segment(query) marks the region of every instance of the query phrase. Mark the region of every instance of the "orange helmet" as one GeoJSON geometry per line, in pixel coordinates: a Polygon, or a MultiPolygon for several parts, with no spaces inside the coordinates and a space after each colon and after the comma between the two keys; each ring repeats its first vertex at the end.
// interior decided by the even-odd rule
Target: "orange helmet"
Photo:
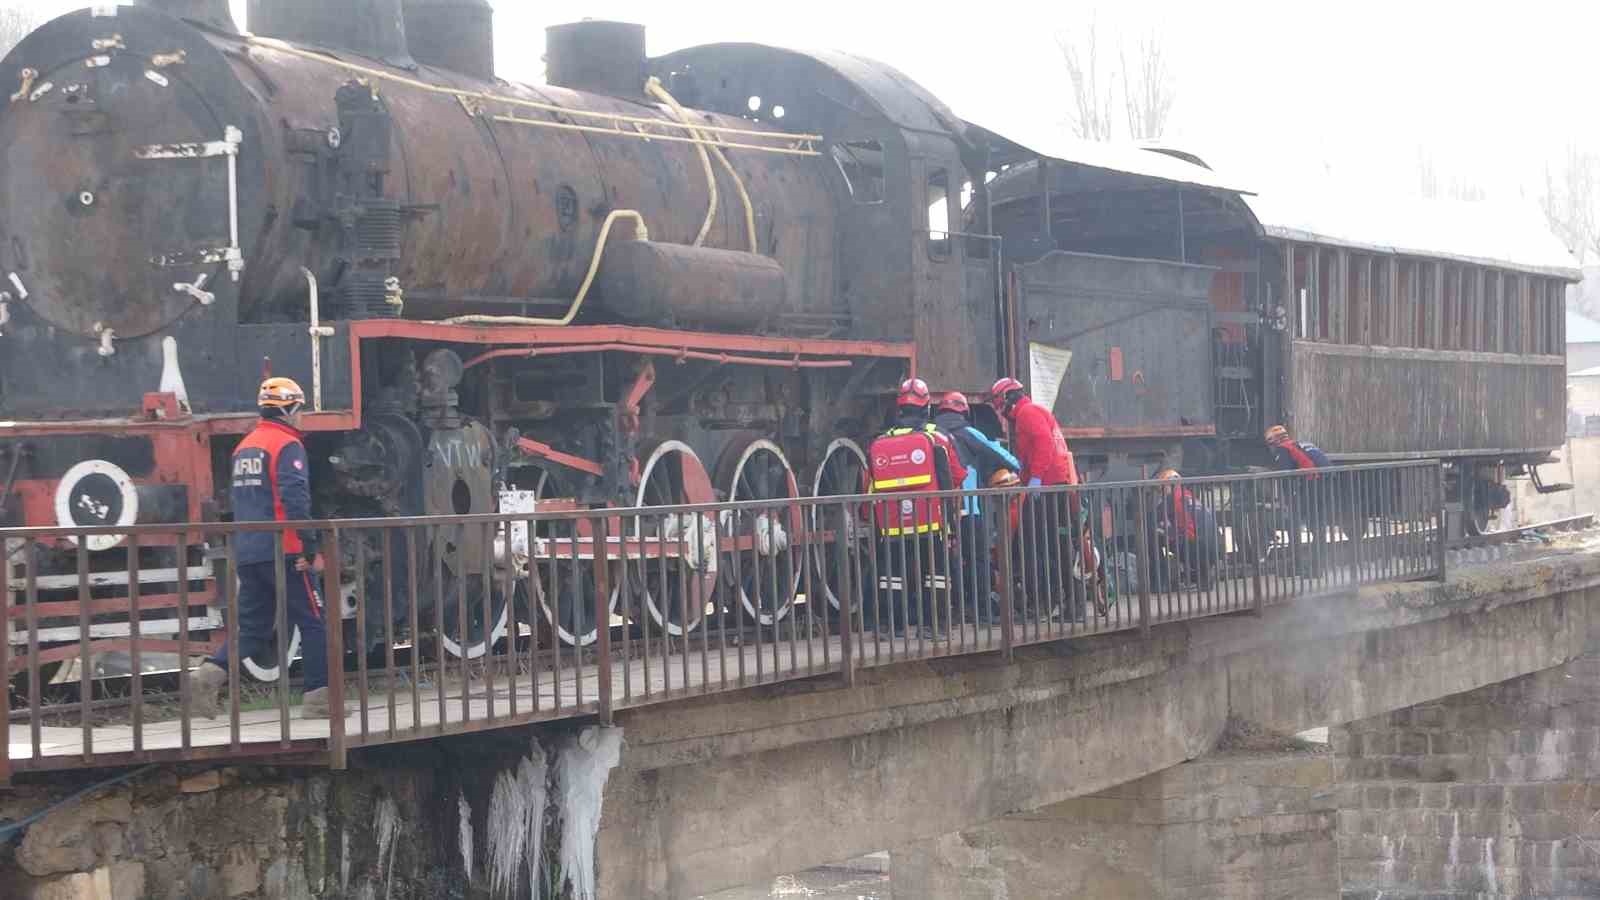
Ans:
{"type": "Polygon", "coordinates": [[[258,394],[258,407],[292,411],[305,403],[305,395],[303,390],[294,380],[284,377],[271,377],[261,383],[258,394]]]}
{"type": "Polygon", "coordinates": [[[909,406],[921,408],[926,408],[930,401],[930,391],[926,382],[919,378],[910,378],[901,383],[898,396],[896,401],[898,406],[909,406]]]}
{"type": "Polygon", "coordinates": [[[1176,469],[1168,467],[1158,471],[1154,477],[1158,480],[1178,480],[1182,475],[1176,469]]]}
{"type": "Polygon", "coordinates": [[[943,411],[951,411],[965,414],[970,411],[968,399],[964,394],[958,391],[950,391],[943,394],[938,404],[938,410],[943,411]]]}
{"type": "Polygon", "coordinates": [[[1014,487],[1021,484],[1020,476],[1010,469],[1002,468],[994,472],[989,479],[988,486],[992,488],[1014,487]]]}
{"type": "Polygon", "coordinates": [[[1264,439],[1267,444],[1275,446],[1290,441],[1290,436],[1288,431],[1283,425],[1274,425],[1265,430],[1264,439]]]}

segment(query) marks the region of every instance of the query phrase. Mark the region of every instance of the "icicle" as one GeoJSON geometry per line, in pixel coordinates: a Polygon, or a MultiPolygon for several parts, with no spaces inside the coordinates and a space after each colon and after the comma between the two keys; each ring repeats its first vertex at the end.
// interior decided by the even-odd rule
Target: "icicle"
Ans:
{"type": "Polygon", "coordinates": [[[604,788],[611,770],[619,763],[622,744],[622,730],[617,728],[585,728],[576,739],[563,747],[556,764],[557,782],[562,814],[561,869],[571,882],[574,900],[593,900],[595,893],[595,844],[599,827],[604,788]]]}
{"type": "Polygon", "coordinates": [[[505,771],[498,776],[491,796],[486,827],[487,853],[486,879],[492,897],[511,897],[520,871],[526,866],[530,883],[530,900],[540,900],[542,844],[545,810],[548,798],[546,757],[538,742],[532,742],[530,756],[523,759],[515,772],[505,771]]]}

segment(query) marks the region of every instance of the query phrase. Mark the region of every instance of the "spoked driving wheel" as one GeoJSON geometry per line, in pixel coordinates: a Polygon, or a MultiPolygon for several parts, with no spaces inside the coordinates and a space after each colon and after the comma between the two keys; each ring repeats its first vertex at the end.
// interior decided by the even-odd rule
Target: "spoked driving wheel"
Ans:
{"type": "MultiPolygon", "coordinates": [[[[799,504],[776,504],[753,509],[729,512],[723,531],[737,538],[740,546],[736,570],[727,574],[737,578],[738,597],[745,614],[763,626],[773,626],[789,614],[800,588],[803,564],[797,550],[791,546],[791,539],[797,537],[803,524],[799,504]]],[[[734,461],[725,483],[729,501],[799,499],[796,477],[781,449],[769,439],[752,441],[734,461]]]]}
{"type": "MultiPolygon", "coordinates": [[[[700,626],[716,592],[718,563],[716,522],[710,514],[680,513],[641,516],[624,524],[624,531],[647,547],[656,539],[661,551],[656,557],[627,561],[624,574],[634,594],[641,598],[655,627],[674,637],[690,633],[700,626]]],[[[680,506],[713,502],[716,498],[708,472],[691,447],[679,441],[665,441],[653,449],[642,467],[636,506],[680,506]]]]}
{"type": "MultiPolygon", "coordinates": [[[[835,610],[840,608],[840,567],[850,567],[859,554],[871,552],[871,533],[855,515],[857,510],[836,505],[818,504],[810,510],[810,527],[814,542],[810,554],[815,573],[817,588],[835,610]]],[[[851,496],[865,493],[867,488],[867,466],[865,454],[854,441],[842,438],[831,442],[813,478],[813,497],[851,496]]],[[[851,599],[851,609],[859,607],[859,589],[851,599]]]]}
{"type": "MultiPolygon", "coordinates": [[[[590,536],[590,524],[585,520],[556,518],[535,521],[530,539],[562,550],[552,557],[532,562],[535,576],[533,583],[540,611],[560,642],[568,646],[585,647],[597,640],[599,625],[595,609],[596,583],[592,558],[572,559],[576,539],[590,536]]],[[[534,504],[561,495],[562,487],[554,473],[541,469],[533,483],[534,504]]],[[[606,628],[610,626],[609,617],[616,612],[619,592],[609,591],[606,628]]]]}
{"type": "Polygon", "coordinates": [[[468,525],[463,528],[442,527],[437,538],[443,549],[442,581],[437,587],[437,602],[442,604],[442,630],[438,637],[442,650],[456,658],[477,659],[488,653],[495,643],[506,636],[509,616],[503,576],[494,568],[485,551],[492,550],[495,532],[492,527],[468,525]],[[490,582],[485,603],[485,578],[490,582]]]}

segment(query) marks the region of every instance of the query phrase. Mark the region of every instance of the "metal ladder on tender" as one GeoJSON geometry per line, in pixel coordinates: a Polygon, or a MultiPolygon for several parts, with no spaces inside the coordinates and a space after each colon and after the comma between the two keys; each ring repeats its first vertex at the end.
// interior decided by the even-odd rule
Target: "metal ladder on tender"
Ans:
{"type": "Polygon", "coordinates": [[[1214,329],[1213,334],[1215,415],[1219,434],[1247,434],[1255,431],[1257,407],[1252,398],[1251,384],[1257,379],[1249,361],[1249,342],[1225,340],[1222,329],[1214,329]]]}

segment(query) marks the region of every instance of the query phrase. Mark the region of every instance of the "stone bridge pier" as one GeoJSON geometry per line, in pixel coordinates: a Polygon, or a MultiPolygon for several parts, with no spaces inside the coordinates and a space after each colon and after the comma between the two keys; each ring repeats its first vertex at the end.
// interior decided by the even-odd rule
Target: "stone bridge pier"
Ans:
{"type": "Polygon", "coordinates": [[[1592,645],[1582,657],[1552,668],[1328,729],[1329,744],[1274,752],[1268,740],[1246,748],[1226,749],[1111,789],[891,849],[893,889],[911,896],[988,900],[1046,898],[1241,900],[1258,897],[1309,900],[1447,900],[1487,897],[1589,898],[1600,896],[1600,648],[1592,645]]]}

